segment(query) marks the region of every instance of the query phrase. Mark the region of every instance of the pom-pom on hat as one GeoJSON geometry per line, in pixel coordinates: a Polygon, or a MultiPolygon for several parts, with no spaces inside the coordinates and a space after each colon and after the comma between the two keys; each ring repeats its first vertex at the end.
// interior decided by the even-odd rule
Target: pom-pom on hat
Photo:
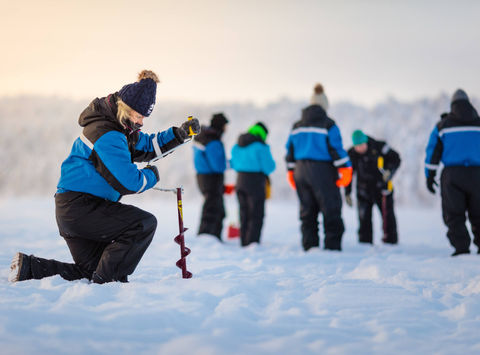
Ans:
{"type": "Polygon", "coordinates": [[[263,140],[261,141],[265,141],[267,137],[268,133],[268,130],[266,126],[261,122],[258,122],[252,126],[248,129],[248,133],[252,134],[252,135],[260,137],[263,140]]]}
{"type": "Polygon", "coordinates": [[[155,104],[157,83],[160,81],[154,71],[144,70],[139,73],[137,82],[123,86],[119,93],[121,100],[131,108],[143,116],[148,117],[153,110],[155,104]]]}
{"type": "Polygon", "coordinates": [[[368,141],[368,137],[360,130],[355,130],[352,135],[352,141],[354,146],[369,142],[368,141]]]}
{"type": "Polygon", "coordinates": [[[227,118],[225,117],[223,113],[217,113],[213,115],[211,119],[211,127],[219,131],[222,131],[224,126],[229,122],[227,118]]]}
{"type": "Polygon", "coordinates": [[[314,91],[311,98],[310,103],[313,105],[317,105],[321,106],[324,110],[324,111],[328,111],[329,105],[328,99],[325,94],[324,91],[323,85],[319,83],[317,83],[314,87],[314,91]]]}

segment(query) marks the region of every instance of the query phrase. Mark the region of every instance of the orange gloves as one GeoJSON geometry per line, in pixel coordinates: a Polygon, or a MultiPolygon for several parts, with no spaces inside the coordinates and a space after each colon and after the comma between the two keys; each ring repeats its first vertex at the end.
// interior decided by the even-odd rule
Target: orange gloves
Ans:
{"type": "Polygon", "coordinates": [[[349,185],[352,179],[353,170],[352,167],[345,167],[341,168],[338,168],[339,179],[336,182],[337,187],[345,187],[349,185]]]}
{"type": "Polygon", "coordinates": [[[225,185],[224,186],[224,194],[225,194],[229,195],[233,193],[235,189],[235,185],[231,184],[227,184],[225,185]]]}
{"type": "Polygon", "coordinates": [[[289,184],[293,190],[296,190],[296,186],[294,178],[294,172],[293,170],[289,170],[287,173],[287,180],[289,184]]]}

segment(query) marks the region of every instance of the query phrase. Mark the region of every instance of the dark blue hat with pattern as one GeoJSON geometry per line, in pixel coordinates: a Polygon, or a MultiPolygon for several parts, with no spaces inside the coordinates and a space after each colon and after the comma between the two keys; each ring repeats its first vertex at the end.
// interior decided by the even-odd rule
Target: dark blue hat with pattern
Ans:
{"type": "Polygon", "coordinates": [[[155,103],[157,82],[159,82],[158,77],[152,71],[144,70],[139,74],[137,82],[123,86],[119,93],[121,100],[131,108],[143,116],[148,117],[153,110],[155,103]]]}

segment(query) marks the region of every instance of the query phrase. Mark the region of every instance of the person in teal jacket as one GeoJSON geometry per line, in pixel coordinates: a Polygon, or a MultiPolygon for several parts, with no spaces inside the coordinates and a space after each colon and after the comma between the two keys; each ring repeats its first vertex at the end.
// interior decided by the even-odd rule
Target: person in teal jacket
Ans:
{"type": "Polygon", "coordinates": [[[259,122],[249,128],[247,133],[240,135],[237,144],[232,148],[231,155],[231,166],[237,173],[236,190],[240,208],[240,229],[241,245],[246,246],[252,243],[260,243],[261,230],[263,225],[264,212],[267,184],[269,185],[268,175],[274,171],[276,166],[269,147],[265,142],[268,132],[268,128],[261,122],[259,122]]]}

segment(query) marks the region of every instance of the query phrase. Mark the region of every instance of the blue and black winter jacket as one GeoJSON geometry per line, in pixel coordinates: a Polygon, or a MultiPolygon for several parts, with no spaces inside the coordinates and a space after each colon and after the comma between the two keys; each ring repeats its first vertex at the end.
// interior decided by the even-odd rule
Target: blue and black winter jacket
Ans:
{"type": "Polygon", "coordinates": [[[221,141],[221,132],[211,127],[202,127],[201,131],[194,139],[194,163],[197,174],[223,174],[226,169],[226,158],[223,144],[221,141]]]}
{"type": "Polygon", "coordinates": [[[426,178],[431,174],[435,175],[441,163],[446,167],[453,166],[480,166],[480,119],[475,109],[468,100],[458,100],[451,103],[451,112],[446,115],[442,115],[442,119],[437,123],[430,136],[428,144],[426,148],[425,170],[426,178]]]}
{"type": "Polygon", "coordinates": [[[182,143],[174,133],[174,127],[162,132],[150,135],[140,132],[129,133],[120,123],[116,117],[117,113],[117,95],[113,94],[105,98],[96,99],[80,114],[79,123],[83,130],[79,138],[75,140],[70,154],[66,160],[62,163],[60,180],[57,186],[57,193],[68,191],[83,192],[113,201],[118,201],[122,195],[140,193],[152,187],[157,183],[157,179],[153,171],[149,169],[139,169],[134,162],[144,162],[166,154],[178,145],[182,143]]]}
{"type": "Polygon", "coordinates": [[[287,151],[286,161],[288,170],[294,169],[296,160],[307,160],[332,162],[335,167],[347,167],[352,166],[348,155],[343,146],[340,130],[332,119],[328,117],[326,113],[320,105],[312,105],[302,110],[302,119],[294,124],[286,145],[287,151]]]}
{"type": "Polygon", "coordinates": [[[276,165],[271,153],[270,148],[261,138],[248,133],[240,135],[240,136],[236,145],[232,148],[230,165],[236,172],[256,173],[261,173],[267,176],[275,170],[276,165]]]}

